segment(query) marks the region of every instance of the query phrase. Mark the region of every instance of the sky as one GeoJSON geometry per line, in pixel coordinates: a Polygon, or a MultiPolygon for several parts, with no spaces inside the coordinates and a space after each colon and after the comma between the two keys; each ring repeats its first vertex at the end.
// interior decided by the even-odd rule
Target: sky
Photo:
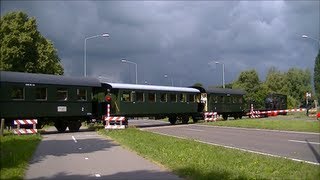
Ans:
{"type": "Polygon", "coordinates": [[[198,82],[206,86],[222,86],[223,70],[224,65],[225,84],[230,83],[236,80],[242,71],[254,69],[258,72],[261,81],[265,80],[269,68],[274,67],[281,71],[286,71],[291,68],[309,69],[313,74],[315,58],[320,45],[320,17],[320,1],[283,1],[279,0],[269,1],[126,1],[29,1],[13,1],[1,0],[1,16],[11,11],[24,11],[31,17],[35,17],[41,34],[52,41],[60,57],[66,76],[84,76],[84,52],[86,52],[87,76],[99,77],[109,82],[130,83],[135,83],[135,64],[120,62],[123,58],[137,64],[138,83],[143,84],[185,86],[190,86],[198,82]],[[109,37],[98,37],[85,40],[87,38],[108,32],[109,37]],[[301,38],[304,34],[311,38],[301,38]],[[85,41],[87,46],[84,48],[85,41]]]}

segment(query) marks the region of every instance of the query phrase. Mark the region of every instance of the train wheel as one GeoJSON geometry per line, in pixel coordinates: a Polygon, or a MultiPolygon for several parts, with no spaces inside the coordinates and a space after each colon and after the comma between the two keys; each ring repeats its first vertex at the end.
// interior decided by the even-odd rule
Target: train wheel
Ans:
{"type": "Polygon", "coordinates": [[[234,114],[234,119],[238,119],[239,118],[238,114],[234,114]]]}
{"type": "Polygon", "coordinates": [[[81,126],[81,122],[79,121],[69,121],[68,124],[69,131],[74,132],[78,132],[81,126]]]}
{"type": "Polygon", "coordinates": [[[63,121],[56,121],[54,125],[58,131],[58,132],[62,133],[65,132],[65,131],[67,127],[66,123],[63,121]]]}
{"type": "Polygon", "coordinates": [[[172,117],[169,117],[169,122],[173,125],[176,123],[177,119],[178,118],[174,116],[170,116],[172,117]]]}
{"type": "Polygon", "coordinates": [[[196,116],[192,116],[192,119],[195,124],[196,122],[197,124],[198,120],[196,116]]]}
{"type": "Polygon", "coordinates": [[[227,120],[228,118],[228,114],[223,114],[222,116],[224,120],[227,120]]]}
{"type": "Polygon", "coordinates": [[[188,115],[184,115],[182,118],[182,124],[188,124],[189,118],[189,116],[188,115]]]}

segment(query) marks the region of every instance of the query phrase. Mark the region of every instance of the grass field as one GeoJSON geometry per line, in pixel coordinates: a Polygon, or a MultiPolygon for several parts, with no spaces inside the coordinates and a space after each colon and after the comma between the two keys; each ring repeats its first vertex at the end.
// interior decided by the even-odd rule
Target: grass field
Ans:
{"type": "Polygon", "coordinates": [[[320,171],[319,166],[294,161],[281,158],[277,158],[259,155],[246,152],[208,145],[190,140],[187,140],[164,136],[139,130],[134,128],[130,128],[125,130],[116,130],[110,131],[100,130],[99,133],[110,137],[127,148],[137,152],[140,155],[155,162],[160,163],[180,176],[189,179],[306,179],[310,180],[315,179],[320,179],[320,171]]]}
{"type": "Polygon", "coordinates": [[[253,128],[263,129],[282,130],[293,131],[312,132],[316,132],[320,133],[320,121],[319,121],[314,118],[306,117],[305,113],[296,113],[294,114],[290,114],[286,116],[280,116],[264,118],[252,119],[231,120],[211,122],[203,123],[207,125],[222,126],[238,127],[253,128]]]}
{"type": "Polygon", "coordinates": [[[23,179],[24,174],[29,160],[31,159],[32,155],[41,139],[41,135],[33,135],[21,136],[13,135],[6,133],[6,135],[0,138],[0,155],[1,159],[0,168],[0,179],[23,179]]]}

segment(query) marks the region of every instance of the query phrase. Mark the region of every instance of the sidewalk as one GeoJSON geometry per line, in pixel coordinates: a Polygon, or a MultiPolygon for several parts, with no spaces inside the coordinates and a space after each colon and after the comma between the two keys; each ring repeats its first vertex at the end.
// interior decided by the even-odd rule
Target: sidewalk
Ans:
{"type": "Polygon", "coordinates": [[[24,179],[140,179],[173,179],[171,180],[182,179],[167,170],[137,155],[136,153],[128,151],[110,140],[106,139],[94,132],[78,132],[76,133],[52,134],[43,135],[43,139],[39,145],[30,163],[24,179]]]}

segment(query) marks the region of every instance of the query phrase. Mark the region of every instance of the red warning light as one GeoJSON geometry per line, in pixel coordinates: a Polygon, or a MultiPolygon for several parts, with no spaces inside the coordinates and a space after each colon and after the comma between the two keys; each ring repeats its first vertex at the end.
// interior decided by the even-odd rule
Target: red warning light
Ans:
{"type": "Polygon", "coordinates": [[[111,97],[110,96],[106,96],[105,100],[108,102],[112,101],[111,100],[111,97]]]}

